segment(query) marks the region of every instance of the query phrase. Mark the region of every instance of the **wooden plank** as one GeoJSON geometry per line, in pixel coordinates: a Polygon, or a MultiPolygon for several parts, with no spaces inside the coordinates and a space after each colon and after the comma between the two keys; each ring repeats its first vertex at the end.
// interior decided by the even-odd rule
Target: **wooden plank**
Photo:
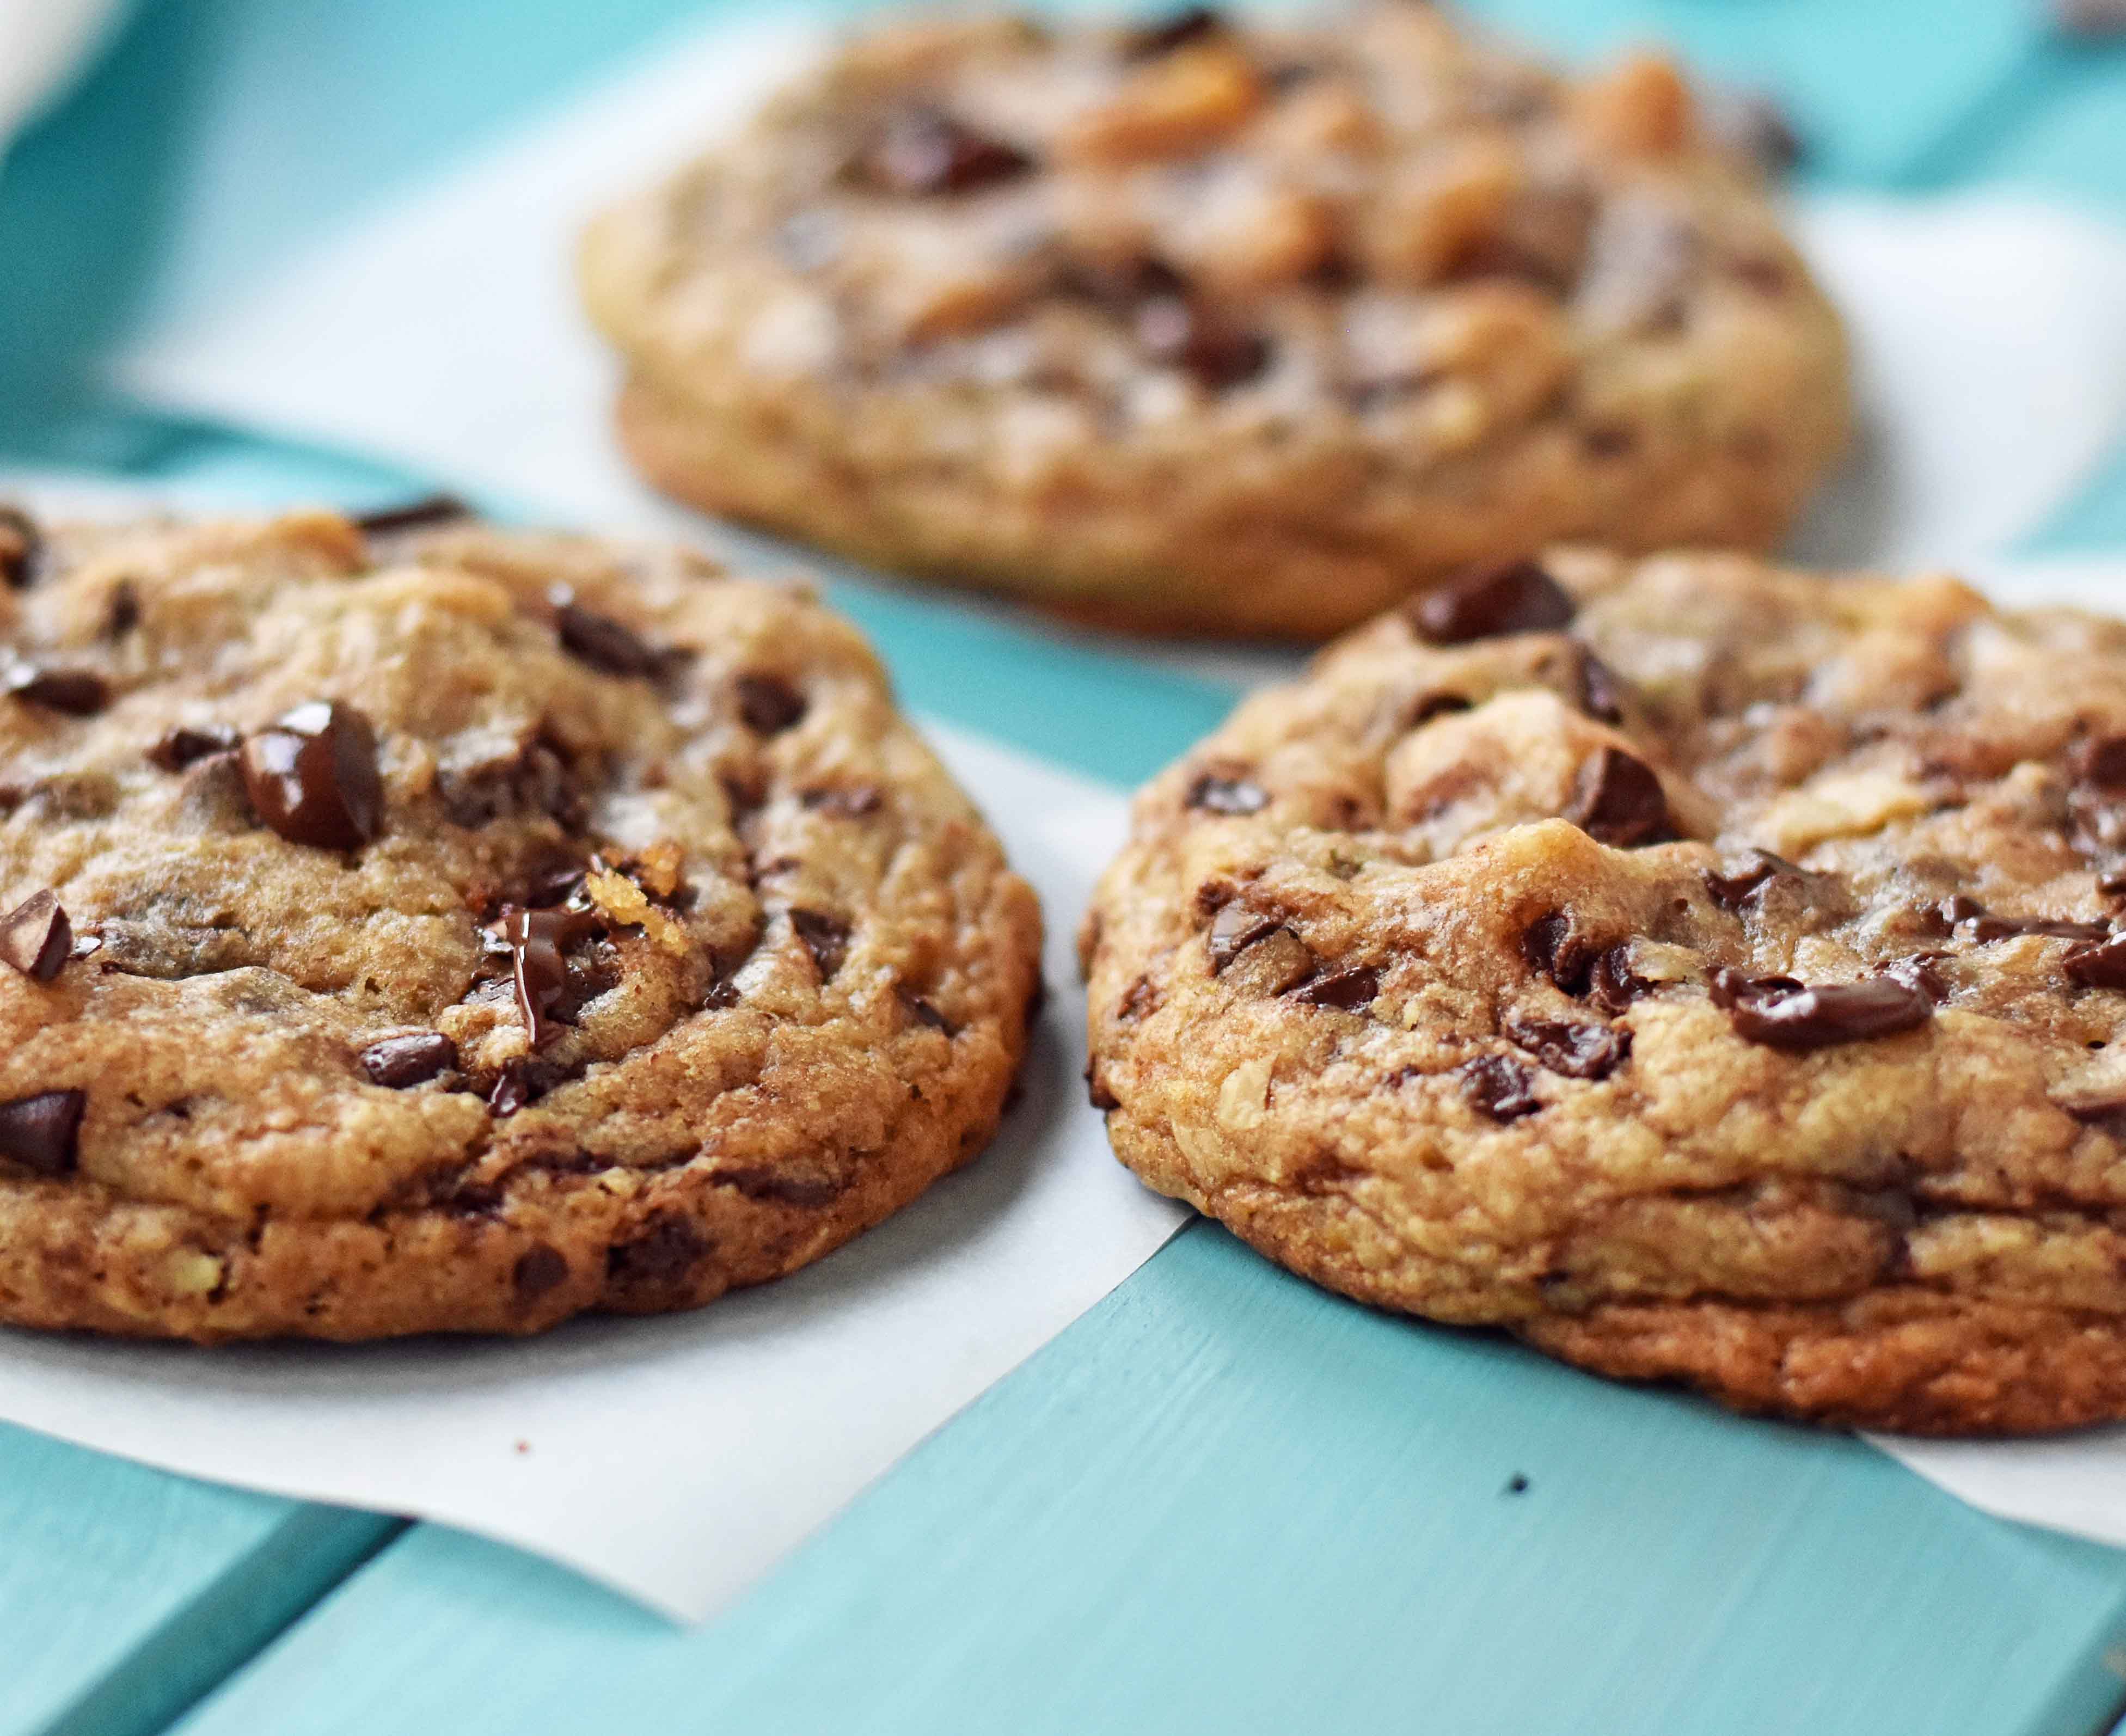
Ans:
{"type": "Polygon", "coordinates": [[[0,1424],[0,1736],[127,1736],[158,1729],[247,1659],[401,1527],[394,1521],[265,1498],[169,1476],[0,1424]]]}
{"type": "Polygon", "coordinates": [[[1977,1516],[1850,1438],[1734,1419],[1688,1398],[1597,1383],[1498,1340],[1390,1319],[1313,1290],[1199,1224],[1100,1308],[939,1434],[725,1620],[682,1632],[560,1571],[451,1531],[423,1526],[376,1559],[182,1727],[191,1736],[517,1731],[976,1731],[1429,1729],[1505,1736],[2052,1736],[2093,1729],[2126,1692],[2095,1661],[2126,1626],[2126,1556],[1977,1516]]]}

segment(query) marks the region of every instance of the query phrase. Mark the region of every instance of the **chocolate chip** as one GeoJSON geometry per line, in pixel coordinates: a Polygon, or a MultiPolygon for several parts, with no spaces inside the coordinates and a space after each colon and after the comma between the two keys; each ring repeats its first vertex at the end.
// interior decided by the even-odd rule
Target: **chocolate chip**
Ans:
{"type": "Polygon", "coordinates": [[[555,610],[556,630],[562,646],[579,661],[602,672],[622,677],[654,677],[663,669],[664,656],[620,621],[576,603],[570,588],[560,585],[549,594],[555,610]]]}
{"type": "Polygon", "coordinates": [[[500,935],[511,956],[517,1007],[534,1049],[542,1045],[556,1034],[548,1022],[570,984],[565,955],[569,947],[604,930],[603,921],[593,911],[532,910],[514,904],[505,906],[500,917],[500,935]]]}
{"type": "Polygon", "coordinates": [[[1951,930],[1966,928],[1972,940],[1982,944],[2012,937],[2033,935],[2085,941],[2104,941],[2111,933],[2108,923],[1998,916],[1987,909],[1977,899],[1959,894],[1943,901],[1936,908],[1940,919],[1951,930]]]}
{"type": "Polygon", "coordinates": [[[928,1001],[903,990],[896,990],[897,997],[905,1009],[916,1023],[950,1037],[957,1034],[957,1027],[928,1001]]]}
{"type": "Polygon", "coordinates": [[[1561,913],[1552,913],[1536,920],[1523,932],[1521,954],[1531,970],[1545,976],[1565,993],[1576,995],[1585,993],[1594,960],[1590,950],[1572,941],[1571,919],[1561,913]]]}
{"type": "Polygon", "coordinates": [[[782,1166],[759,1164],[725,1167],[712,1171],[708,1178],[713,1185],[732,1187],[748,1198],[758,1201],[807,1208],[828,1205],[847,1190],[844,1180],[831,1176],[806,1175],[782,1166]]]}
{"type": "Polygon", "coordinates": [[[834,979],[845,960],[852,932],[849,923],[831,915],[807,908],[792,908],[788,914],[794,932],[812,959],[823,984],[834,979]]]}
{"type": "Polygon", "coordinates": [[[45,545],[39,526],[27,513],[14,507],[0,505],[0,582],[14,589],[25,589],[35,582],[45,545]]]}
{"type": "Polygon", "coordinates": [[[1783,877],[1807,883],[1829,877],[1817,875],[1767,850],[1752,849],[1749,865],[1732,872],[1708,872],[1703,876],[1708,894],[1717,905],[1731,913],[1738,913],[1746,902],[1763,892],[1774,880],[1783,877]]]}
{"type": "Polygon", "coordinates": [[[793,727],[806,715],[808,701],[781,677],[766,674],[740,674],[734,682],[740,717],[750,730],[763,737],[773,737],[793,727]]]}
{"type": "Polygon", "coordinates": [[[1662,785],[1656,774],[1645,762],[1617,748],[1604,746],[1580,767],[1573,792],[1562,817],[1602,843],[1622,849],[1666,841],[1675,835],[1662,785]]]}
{"type": "Polygon", "coordinates": [[[1472,703],[1466,696],[1449,691],[1435,691],[1421,696],[1412,703],[1406,717],[1405,727],[1410,729],[1417,729],[1437,716],[1464,712],[1472,709],[1472,703]]]}
{"type": "Polygon", "coordinates": [[[366,535],[384,535],[468,519],[475,516],[470,506],[456,496],[439,493],[411,499],[402,503],[357,516],[351,521],[366,535]]]}
{"type": "Polygon", "coordinates": [[[1227,816],[1246,816],[1259,813],[1269,804],[1269,792],[1247,777],[1207,771],[1199,776],[1190,787],[1185,801],[1189,808],[1227,816]]]}
{"type": "Polygon", "coordinates": [[[674,1213],[659,1213],[652,1218],[643,1234],[609,1250],[607,1258],[608,1280],[626,1285],[671,1285],[684,1281],[711,1249],[709,1243],[691,1221],[674,1213]]]}
{"type": "Polygon", "coordinates": [[[1099,1068],[1097,1058],[1089,1059],[1084,1072],[1089,1103],[1094,1109],[1103,1114],[1122,1107],[1121,1101],[1108,1087],[1099,1068]]]}
{"type": "Polygon", "coordinates": [[[201,729],[181,726],[171,729],[146,751],[146,757],[149,762],[165,772],[177,773],[199,761],[220,753],[233,752],[242,743],[241,733],[227,725],[210,725],[201,729]]]}
{"type": "Polygon", "coordinates": [[[78,1127],[85,1108],[86,1093],[79,1089],[50,1090],[0,1104],[0,1157],[9,1158],[43,1176],[56,1177],[72,1172],[76,1168],[78,1127]]]}
{"type": "Polygon", "coordinates": [[[1849,983],[1811,987],[1783,975],[1751,979],[1724,966],[1714,974],[1711,987],[1713,1001],[1727,1012],[1736,1031],[1748,1040],[1788,1050],[1801,1051],[1870,1039],[1912,1029],[1932,1018],[1935,998],[1918,982],[1887,974],[1849,983]]]}
{"type": "Polygon", "coordinates": [[[437,1031],[403,1035],[381,1040],[361,1050],[357,1059],[361,1068],[372,1083],[390,1089],[404,1089],[431,1079],[458,1065],[457,1047],[450,1037],[437,1031]]]}
{"type": "Polygon", "coordinates": [[[1292,998],[1310,1006],[1357,1013],[1369,1005],[1377,997],[1379,988],[1377,973],[1371,968],[1359,967],[1315,978],[1291,991],[1292,998]]]}
{"type": "Polygon", "coordinates": [[[1167,19],[1132,31],[1125,37],[1122,52],[1131,60],[1154,58],[1226,29],[1226,21],[1220,12],[1209,7],[1194,7],[1183,10],[1167,19]]]}
{"type": "Polygon", "coordinates": [[[294,843],[325,849],[353,850],[376,837],[382,829],[383,793],[376,762],[377,744],[371,722],[361,710],[341,702],[319,701],[298,706],[244,742],[239,757],[245,789],[261,820],[278,835],[294,843]]]}
{"type": "Polygon", "coordinates": [[[1201,300],[1181,295],[1158,295],[1145,300],[1136,310],[1133,324],[1136,342],[1147,357],[1159,366],[1180,367],[1208,390],[1221,391],[1241,384],[1261,374],[1269,364],[1271,347],[1264,337],[1225,321],[1201,300]]]}
{"type": "Polygon", "coordinates": [[[1213,974],[1221,974],[1245,949],[1262,941],[1283,927],[1278,920],[1235,900],[1222,906],[1213,920],[1208,941],[1208,952],[1213,974]]]}
{"type": "Polygon", "coordinates": [[[2126,896],[2126,864],[2098,875],[2095,883],[2097,890],[2104,895],[2114,897],[2126,896]]]}
{"type": "Polygon", "coordinates": [[[855,168],[859,179],[876,191],[903,196],[924,196],[971,191],[1016,178],[1034,167],[1032,158],[1012,146],[984,134],[936,109],[919,107],[905,110],[891,118],[859,157],[855,168]]]}
{"type": "Polygon", "coordinates": [[[2072,946],[2062,959],[2062,967],[2072,979],[2088,987],[2110,989],[2126,989],[2126,934],[2100,943],[2086,942],[2072,946]]]}
{"type": "Polygon", "coordinates": [[[26,662],[17,662],[7,672],[5,690],[13,696],[48,710],[77,717],[94,715],[109,705],[109,687],[102,677],[92,672],[49,667],[26,662]]]}
{"type": "Polygon", "coordinates": [[[1160,993],[1147,976],[1141,976],[1133,981],[1117,1004],[1116,1016],[1118,1021],[1132,1023],[1155,1011],[1160,1002],[1160,993]]]}
{"type": "Polygon", "coordinates": [[[538,1095],[531,1073],[521,1060],[505,1064],[487,1098],[489,1111],[498,1119],[511,1117],[529,1105],[538,1095]]]}
{"type": "Polygon", "coordinates": [[[589,804],[572,750],[543,725],[504,755],[443,772],[438,778],[437,794],[445,817],[453,824],[471,830],[505,817],[544,813],[569,831],[580,828],[588,818],[589,804]]]}
{"type": "Polygon", "coordinates": [[[1517,1045],[1533,1055],[1547,1070],[1570,1077],[1594,1081],[1608,1077],[1629,1054],[1632,1035],[1606,1026],[1551,1020],[1514,1014],[1505,1021],[1504,1034],[1517,1045]]]}
{"type": "Polygon", "coordinates": [[[801,804],[808,810],[850,818],[867,817],[878,811],[883,804],[883,793],[875,785],[861,785],[848,788],[815,788],[800,792],[801,804]]]}
{"type": "Polygon", "coordinates": [[[54,979],[70,955],[74,941],[70,921],[54,892],[41,889],[0,919],[0,960],[38,983],[49,983],[54,979]]]}
{"type": "Polygon", "coordinates": [[[520,1300],[532,1301],[552,1290],[567,1280],[571,1271],[565,1256],[547,1243],[537,1243],[520,1257],[513,1268],[513,1286],[520,1300]]]}
{"type": "Polygon", "coordinates": [[[111,590],[102,634],[107,641],[115,642],[123,638],[138,625],[142,614],[137,592],[130,580],[120,580],[111,590]]]}
{"type": "Polygon", "coordinates": [[[1585,715],[1607,724],[1619,724],[1624,720],[1623,696],[1626,686],[1622,680],[1592,652],[1581,649],[1576,674],[1576,706],[1585,715]]]}
{"type": "Polygon", "coordinates": [[[1619,945],[1608,949],[1594,960],[1588,974],[1586,992],[1595,1005],[1613,1014],[1622,1013],[1637,1000],[1655,992],[1658,985],[1637,972],[1631,965],[1628,945],[1619,945]]]}
{"type": "Polygon", "coordinates": [[[1577,611],[1574,600],[1536,561],[1525,559],[1472,572],[1416,601],[1406,615],[1420,635],[1434,644],[1458,644],[1506,634],[1560,630],[1570,624],[1577,611]]]}
{"type": "Polygon", "coordinates": [[[1543,1106],[1531,1092],[1532,1076],[1522,1064],[1505,1055],[1486,1055],[1472,1059],[1456,1069],[1463,1096],[1476,1109],[1495,1121],[1506,1122],[1537,1112],[1543,1106]]]}

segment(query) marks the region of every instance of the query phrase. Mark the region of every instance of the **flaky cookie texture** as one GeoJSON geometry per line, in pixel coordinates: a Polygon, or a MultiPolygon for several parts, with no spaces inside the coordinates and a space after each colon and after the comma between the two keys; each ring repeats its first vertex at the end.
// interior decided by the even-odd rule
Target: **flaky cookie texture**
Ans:
{"type": "Polygon", "coordinates": [[[1138,799],[1132,841],[1107,875],[1085,925],[1094,1094],[1122,1160],[1297,1271],[1358,1298],[1453,1323],[1497,1324],[1596,1371],[1694,1383],[1739,1408],[1916,1433],[2030,1432],[2126,1417],[2126,943],[2118,927],[2126,859],[2126,625],[2071,612],[2000,612],[1954,578],[1818,578],[1722,554],[1629,559],[1570,550],[1472,581],[1370,625],[1323,653],[1302,681],[1260,694],[1138,799]]]}
{"type": "Polygon", "coordinates": [[[1415,3],[1385,0],[1303,24],[1240,26],[1201,12],[1135,32],[1002,21],[895,26],[862,37],[775,101],[739,139],[598,221],[580,257],[588,306],[629,365],[619,425],[637,464],[670,493],[885,564],[1025,596],[1087,619],[1132,628],[1320,639],[1464,567],[1576,536],[1630,548],[1771,545],[1846,437],[1847,361],[1840,323],[1781,231],[1752,165],[1728,148],[1668,62],[1644,56],[1578,84],[1549,74],[1415,3]]]}
{"type": "Polygon", "coordinates": [[[435,1330],[529,1333],[587,1309],[641,1313],[692,1306],[803,1266],[905,1204],[989,1139],[1023,1049],[1039,960],[1037,906],[975,809],[895,710],[881,668],[857,633],[797,588],[735,579],[690,554],[457,525],[374,540],[338,515],[48,530],[0,521],[0,619],[12,673],[0,699],[0,891],[15,909],[0,945],[0,1319],[204,1340],[286,1333],[346,1339],[435,1330]]]}

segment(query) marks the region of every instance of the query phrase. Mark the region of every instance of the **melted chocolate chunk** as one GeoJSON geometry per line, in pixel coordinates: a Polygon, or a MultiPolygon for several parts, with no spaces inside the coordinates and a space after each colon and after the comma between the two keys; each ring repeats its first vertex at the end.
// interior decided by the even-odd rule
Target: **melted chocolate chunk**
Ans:
{"type": "Polygon", "coordinates": [[[506,816],[544,813],[569,831],[581,828],[588,816],[589,804],[569,747],[542,728],[506,756],[443,773],[438,780],[438,796],[446,818],[452,823],[471,830],[506,816]]]}
{"type": "Polygon", "coordinates": [[[76,717],[92,716],[105,709],[110,699],[108,685],[101,676],[88,671],[54,668],[26,662],[16,663],[6,674],[5,690],[13,696],[43,708],[76,717]]]}
{"type": "Polygon", "coordinates": [[[2126,989],[2126,934],[2102,942],[2086,942],[2071,946],[2062,961],[2064,969],[2073,980],[2088,987],[2110,989],[2126,989]]]}
{"type": "Polygon", "coordinates": [[[27,513],[14,507],[0,505],[0,581],[10,588],[25,589],[35,582],[45,546],[42,534],[35,521],[27,513]]]}
{"type": "Polygon", "coordinates": [[[1629,1054],[1632,1035],[1606,1026],[1549,1020],[1514,1014],[1507,1017],[1503,1033],[1518,1046],[1533,1054],[1547,1070],[1576,1078],[1598,1080],[1608,1077],[1629,1054]]]}
{"type": "Polygon", "coordinates": [[[823,984],[834,978],[845,960],[853,929],[847,922],[830,915],[807,908],[792,908],[788,914],[793,930],[814,962],[823,984]]]}
{"type": "Polygon", "coordinates": [[[1089,1104],[1094,1109],[1104,1114],[1121,1107],[1121,1101],[1108,1085],[1095,1058],[1088,1061],[1084,1072],[1089,1104]]]}
{"type": "Polygon", "coordinates": [[[503,908],[500,920],[501,937],[510,951],[518,1012],[534,1048],[542,1046],[556,1034],[551,1026],[560,1021],[560,1002],[571,985],[565,955],[570,947],[603,931],[604,922],[593,912],[562,909],[532,910],[513,904],[503,908]]]}
{"type": "Polygon", "coordinates": [[[470,506],[456,495],[439,493],[409,500],[403,503],[356,516],[351,521],[366,535],[385,535],[469,519],[475,516],[470,506]]]}
{"type": "Polygon", "coordinates": [[[847,1182],[833,1176],[808,1175],[776,1165],[759,1164],[721,1168],[711,1172],[708,1179],[716,1185],[732,1187],[749,1199],[761,1202],[813,1209],[830,1203],[846,1191],[847,1182]]]}
{"type": "Polygon", "coordinates": [[[1180,295],[1157,295],[1143,301],[1136,310],[1133,324],[1136,342],[1147,357],[1159,366],[1182,368],[1207,390],[1221,391],[1243,384],[1263,373],[1270,359],[1270,345],[1263,335],[1225,322],[1202,300],[1180,295]]]}
{"type": "Polygon", "coordinates": [[[1637,1000],[1655,992],[1658,985],[1632,969],[1628,945],[1620,945],[1609,948],[1594,960],[1588,976],[1587,993],[1597,1006],[1613,1014],[1621,1013],[1637,1000]]]}
{"type": "Polygon", "coordinates": [[[1415,729],[1439,715],[1462,713],[1472,709],[1472,702],[1464,695],[1447,691],[1437,691],[1421,696],[1412,703],[1406,720],[1406,729],[1415,729]]]}
{"type": "Polygon", "coordinates": [[[2107,923],[1999,916],[1987,910],[1980,902],[1964,894],[1955,894],[1936,907],[1939,917],[1950,931],[1964,928],[1972,940],[1982,944],[2011,937],[2035,935],[2083,941],[2101,941],[2109,938],[2110,930],[2107,923]]]}
{"type": "Polygon", "coordinates": [[[1745,903],[1764,892],[1774,880],[1783,878],[1804,883],[1826,879],[1767,850],[1752,849],[1749,865],[1733,872],[1708,872],[1703,876],[1709,897],[1725,911],[1738,913],[1745,903]]]}
{"type": "Polygon", "coordinates": [[[1574,599],[1536,561],[1526,559],[1480,569],[1424,597],[1409,608],[1406,617],[1423,638],[1437,645],[1459,644],[1502,635],[1561,630],[1577,613],[1574,599]]]}
{"type": "Polygon", "coordinates": [[[9,1158],[40,1175],[54,1177],[72,1172],[76,1168],[78,1127],[86,1106],[86,1093],[78,1088],[42,1092],[0,1104],[0,1158],[9,1158]]]}
{"type": "Polygon", "coordinates": [[[928,1001],[902,989],[896,989],[896,995],[904,1008],[916,1023],[950,1037],[957,1035],[957,1027],[928,1001]]]}
{"type": "Polygon", "coordinates": [[[1188,790],[1186,802],[1188,808],[1227,816],[1246,816],[1259,813],[1269,804],[1270,796],[1261,786],[1246,777],[1205,771],[1196,779],[1188,790]]]}
{"type": "Polygon", "coordinates": [[[631,1286],[667,1286],[683,1282],[710,1251],[710,1243],[690,1219],[669,1211],[654,1215],[642,1234],[608,1251],[607,1276],[613,1283],[631,1286]]]}
{"type": "Polygon", "coordinates": [[[1127,35],[1122,49],[1125,57],[1133,60],[1154,58],[1224,31],[1227,24],[1221,12],[1209,7],[1193,6],[1163,21],[1144,26],[1127,35]]]}
{"type": "Polygon", "coordinates": [[[522,1060],[511,1062],[504,1065],[487,1097],[487,1106],[491,1115],[498,1119],[511,1117],[535,1101],[539,1094],[532,1075],[522,1060]]]}
{"type": "Polygon", "coordinates": [[[1657,775],[1643,762],[1622,750],[1605,745],[1581,765],[1571,799],[1562,817],[1600,842],[1618,848],[1633,847],[1670,840],[1675,834],[1663,789],[1657,775]]]}
{"type": "Polygon", "coordinates": [[[967,191],[1015,178],[1032,170],[1033,159],[1013,147],[980,133],[940,111],[920,106],[903,111],[889,120],[859,158],[856,166],[857,177],[873,190],[901,196],[924,196],[967,191]]]}
{"type": "Polygon", "coordinates": [[[1507,1122],[1538,1111],[1543,1106],[1531,1092],[1532,1076],[1524,1065],[1505,1055],[1486,1055],[1470,1060],[1455,1070],[1464,1097],[1481,1113],[1499,1122],[1507,1122]]]}
{"type": "Polygon", "coordinates": [[[556,633],[563,647],[577,659],[600,672],[623,677],[654,677],[663,670],[665,658],[621,622],[579,604],[569,587],[558,586],[549,595],[555,610],[556,633]]]}
{"type": "Polygon", "coordinates": [[[883,804],[883,792],[875,785],[861,785],[847,788],[815,788],[800,792],[801,804],[809,810],[848,818],[864,818],[878,812],[883,804]]]}
{"type": "Polygon", "coordinates": [[[106,639],[113,643],[122,639],[139,625],[141,611],[137,592],[130,580],[120,580],[111,591],[103,633],[106,639]]]}
{"type": "Polygon", "coordinates": [[[1576,707],[1585,715],[1607,724],[1619,724],[1624,720],[1623,696],[1626,684],[1594,653],[1582,648],[1576,672],[1576,707]]]}
{"type": "Polygon", "coordinates": [[[236,750],[243,742],[240,733],[229,725],[213,725],[202,729],[173,727],[148,749],[145,757],[152,765],[166,772],[176,773],[205,758],[236,750]]]}
{"type": "Polygon", "coordinates": [[[1545,976],[1563,992],[1577,996],[1586,993],[1594,959],[1591,950],[1572,939],[1571,919],[1565,913],[1554,912],[1536,920],[1523,932],[1521,954],[1531,970],[1545,976]]]}
{"type": "Polygon", "coordinates": [[[244,742],[239,756],[245,790],[261,820],[278,835],[295,844],[333,850],[354,850],[378,837],[382,828],[383,796],[375,733],[366,715],[352,706],[336,701],[314,701],[295,708],[244,742]]]}
{"type": "Polygon", "coordinates": [[[529,1302],[543,1296],[565,1281],[571,1272],[567,1260],[560,1252],[545,1243],[535,1244],[516,1261],[513,1271],[513,1286],[520,1300],[529,1302]]]}
{"type": "Polygon", "coordinates": [[[1315,978],[1291,991],[1292,998],[1310,1006],[1350,1012],[1363,1011],[1377,997],[1379,985],[1377,973],[1371,968],[1358,967],[1315,978]]]}
{"type": "Polygon", "coordinates": [[[41,889],[0,919],[0,960],[33,980],[47,984],[54,979],[73,952],[73,937],[70,921],[54,892],[41,889]]]}
{"type": "Polygon", "coordinates": [[[1282,926],[1278,920],[1236,901],[1226,903],[1218,911],[1212,924],[1208,943],[1208,952],[1213,975],[1221,974],[1240,953],[1278,931],[1282,926]]]}
{"type": "Polygon", "coordinates": [[[1715,972],[1710,988],[1714,1002],[1726,1010],[1736,1032],[1746,1040],[1783,1050],[1802,1051],[1875,1038],[1915,1028],[1932,1018],[1936,998],[1911,974],[1882,975],[1845,984],[1809,986],[1783,975],[1750,979],[1729,968],[1715,972]]]}
{"type": "Polygon", "coordinates": [[[761,737],[773,737],[796,725],[806,715],[809,702],[782,677],[767,674],[746,674],[737,677],[734,683],[740,717],[749,729],[761,737]]]}
{"type": "Polygon", "coordinates": [[[361,1050],[357,1059],[363,1072],[373,1083],[391,1089],[403,1089],[428,1081],[457,1066],[459,1054],[453,1040],[438,1031],[403,1035],[379,1040],[361,1050]]]}

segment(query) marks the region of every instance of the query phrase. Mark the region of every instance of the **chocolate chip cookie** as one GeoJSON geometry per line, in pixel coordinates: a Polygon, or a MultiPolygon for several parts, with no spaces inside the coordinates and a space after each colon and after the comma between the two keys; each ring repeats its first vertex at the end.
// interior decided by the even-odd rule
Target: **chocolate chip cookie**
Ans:
{"type": "Polygon", "coordinates": [[[0,1321],[208,1341],[279,1334],[347,1339],[439,1330],[525,1333],[588,1309],[640,1314],[688,1307],[799,1268],[904,1205],[988,1141],[1024,1048],[1037,969],[1038,910],[976,812],[894,709],[885,675],[859,635],[801,589],[739,580],[689,554],[421,521],[442,510],[362,526],[328,512],[250,522],[51,527],[0,511],[0,1321]]]}
{"type": "Polygon", "coordinates": [[[639,466],[673,494],[895,568],[1019,595],[1084,619],[1141,630],[1315,639],[1342,630],[1466,567],[1576,536],[1634,549],[1770,546],[1846,437],[1848,365],[1839,322],[1778,226],[1754,164],[1665,59],[1641,56],[1580,83],[1554,76],[1409,0],[1386,0],[1308,25],[1237,25],[1201,9],[1132,31],[998,22],[895,26],[863,37],[772,105],[739,139],[599,221],[581,257],[588,306],[627,362],[620,431],[639,466]]]}
{"type": "Polygon", "coordinates": [[[2126,624],[2067,611],[2002,612],[1951,578],[1822,579],[1736,556],[1628,557],[1571,550],[1473,574],[1331,647],[1301,682],[1261,694],[1139,798],[1132,841],[1107,875],[1083,935],[1091,984],[1092,1091],[1123,1161],[1299,1272],[1358,1298],[1451,1323],[1505,1326],[1557,1356],[1613,1376],[1688,1381],[1741,1409],[1916,1433],[2033,1432],[2126,1416],[2126,624]]]}

